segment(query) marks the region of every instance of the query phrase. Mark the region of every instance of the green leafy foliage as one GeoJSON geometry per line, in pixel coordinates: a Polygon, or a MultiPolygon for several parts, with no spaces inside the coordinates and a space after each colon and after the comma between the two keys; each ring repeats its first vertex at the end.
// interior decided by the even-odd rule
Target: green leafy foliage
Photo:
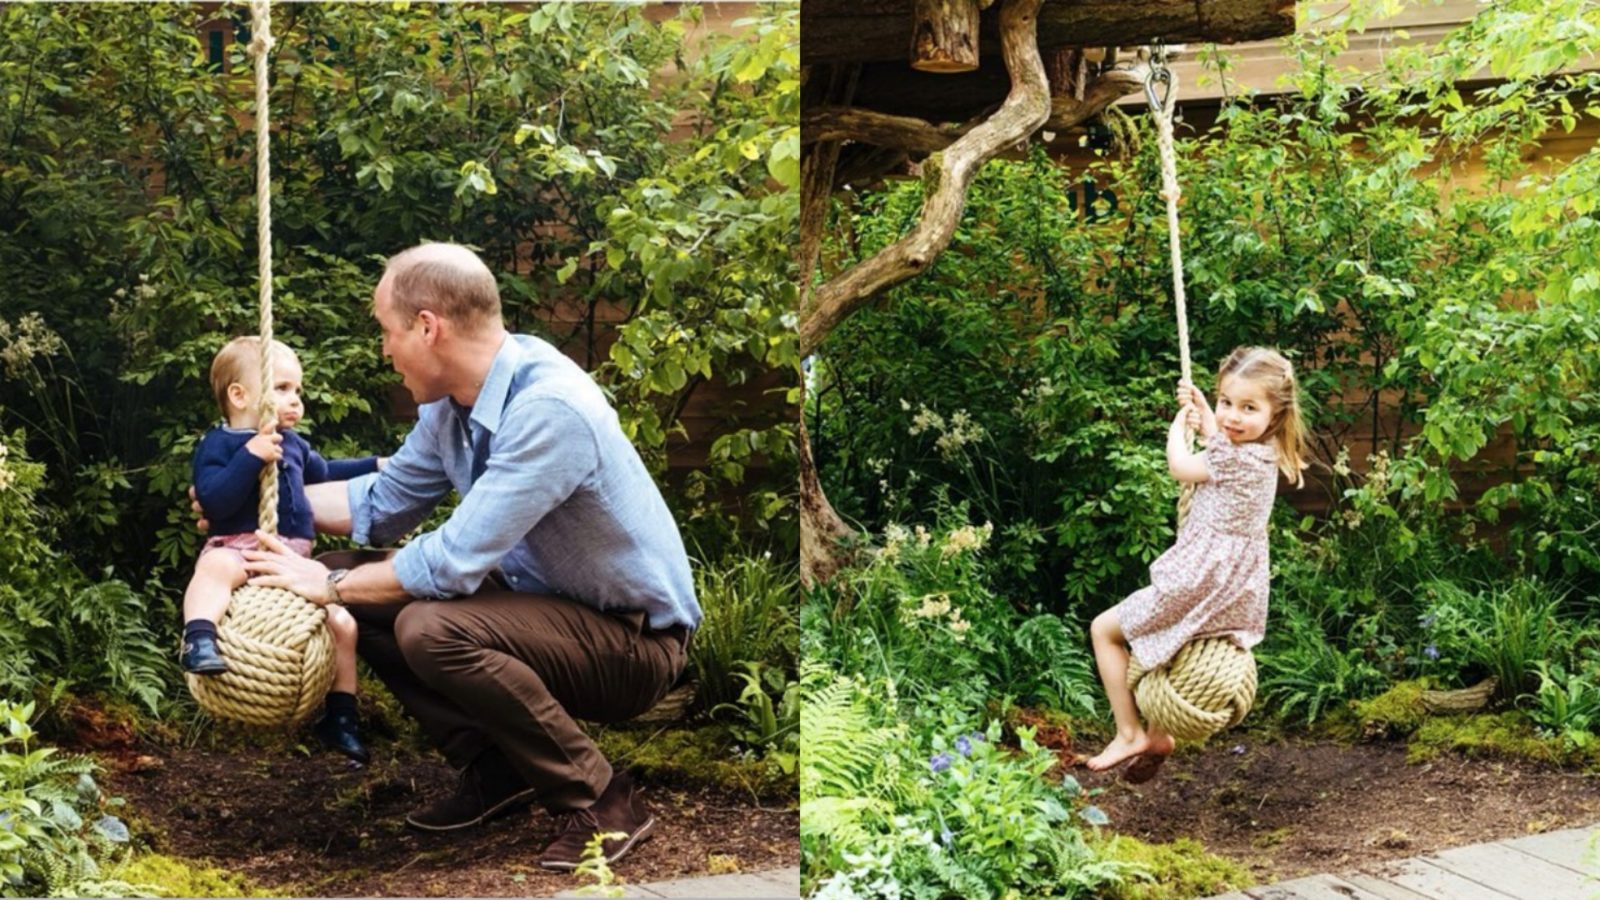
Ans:
{"type": "MultiPolygon", "coordinates": [[[[1355,29],[1402,2],[1352,3],[1340,22],[1286,39],[1287,91],[1267,99],[1228,90],[1214,120],[1181,130],[1178,151],[1192,352],[1202,388],[1214,363],[1238,344],[1273,344],[1294,359],[1313,436],[1314,489],[1328,492],[1329,516],[1302,520],[1282,505],[1274,528],[1272,617],[1261,649],[1261,709],[1304,724],[1407,678],[1456,687],[1496,673],[1509,703],[1532,704],[1541,654],[1572,672],[1572,644],[1588,639],[1600,590],[1600,417],[1600,219],[1600,150],[1549,161],[1541,144],[1598,115],[1595,74],[1560,70],[1600,47],[1593,4],[1496,3],[1431,47],[1393,53],[1373,72],[1343,71],[1334,62],[1355,29]],[[1485,85],[1467,80],[1486,66],[1503,80],[1485,85]]],[[[1015,611],[1060,614],[1069,633],[1146,582],[1148,561],[1171,545],[1175,491],[1160,454],[1178,367],[1164,205],[1147,121],[1135,116],[1121,148],[1074,172],[1040,151],[1020,161],[992,161],[976,178],[953,244],[926,271],[845,320],[823,347],[805,412],[826,492],[844,516],[875,532],[950,502],[993,524],[989,582],[1015,611]]],[[[921,185],[902,181],[844,196],[831,213],[825,268],[863,260],[903,234],[921,210],[921,185]]],[[[909,641],[840,638],[861,660],[882,653],[896,672],[925,670],[899,659],[909,641]]],[[[1087,673],[1030,690],[1066,707],[1087,673]]],[[[958,701],[971,658],[949,660],[958,701]]],[[[1201,60],[1227,76],[1226,52],[1208,47],[1201,60]]]]}
{"type": "Polygon", "coordinates": [[[817,883],[817,896],[1002,896],[1009,890],[1065,896],[1092,896],[1121,877],[1122,867],[1104,860],[1086,843],[1078,823],[1105,824],[1105,817],[1070,778],[1058,785],[1042,777],[1059,761],[1053,751],[1037,746],[1029,729],[1019,729],[1016,750],[998,746],[1004,724],[985,712],[990,697],[1044,698],[1072,709],[1094,709],[1090,664],[1083,634],[1073,635],[1058,616],[1019,614],[994,593],[984,560],[993,529],[965,523],[966,509],[946,509],[933,527],[890,525],[880,540],[856,546],[857,565],[809,592],[803,609],[802,832],[808,879],[817,883]]]}
{"type": "Polygon", "coordinates": [[[21,432],[0,438],[0,614],[0,696],[19,698],[42,694],[53,700],[68,692],[105,692],[135,700],[151,713],[158,710],[171,687],[171,659],[149,627],[147,603],[124,582],[108,578],[94,583],[54,547],[54,531],[35,500],[45,478],[44,466],[28,460],[21,432]]]}
{"type": "MultiPolygon", "coordinates": [[[[616,400],[624,427],[657,473],[684,438],[684,411],[709,381],[766,387],[780,410],[794,379],[792,240],[796,217],[791,171],[798,92],[797,12],[765,7],[730,32],[707,27],[694,6],[661,19],[632,6],[560,5],[548,7],[306,4],[284,7],[275,18],[272,99],[275,329],[303,358],[311,437],[330,454],[392,450],[404,428],[367,305],[383,257],[425,238],[473,244],[498,275],[509,327],[542,334],[583,361],[616,400]]],[[[0,403],[8,422],[28,423],[33,453],[50,467],[40,498],[83,570],[101,570],[172,596],[197,544],[183,496],[195,436],[214,415],[205,369],[225,338],[256,331],[251,69],[238,42],[213,66],[195,37],[219,11],[196,3],[130,7],[6,6],[0,13],[0,96],[0,264],[8,283],[0,320],[0,403]]],[[[742,421],[714,447],[715,465],[671,495],[681,522],[706,540],[726,542],[750,527],[787,547],[792,423],[779,412],[742,421]],[[730,485],[748,490],[749,503],[729,503],[730,485]]],[[[242,26],[241,7],[220,12],[242,26]]]]}
{"type": "Polygon", "coordinates": [[[103,870],[130,840],[127,825],[108,811],[122,804],[120,798],[107,798],[92,778],[96,765],[89,758],[61,755],[52,747],[35,747],[31,722],[34,704],[0,703],[0,840],[0,896],[73,897],[153,896],[151,886],[131,884],[108,876],[103,870]]]}
{"type": "Polygon", "coordinates": [[[703,564],[695,569],[696,594],[705,616],[691,646],[690,667],[699,685],[698,704],[707,709],[735,701],[746,689],[745,666],[751,664],[793,677],[798,656],[799,637],[795,606],[798,578],[795,565],[768,556],[733,556],[720,563],[703,564]]]}

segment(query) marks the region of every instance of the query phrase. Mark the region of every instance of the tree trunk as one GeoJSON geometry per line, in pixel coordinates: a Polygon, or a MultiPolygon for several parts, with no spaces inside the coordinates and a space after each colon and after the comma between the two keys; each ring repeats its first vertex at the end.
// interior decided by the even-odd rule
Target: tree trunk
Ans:
{"type": "MultiPolygon", "coordinates": [[[[1042,0],[1006,0],[1001,10],[1002,54],[1012,81],[1012,91],[995,116],[965,134],[923,166],[927,189],[921,219],[911,232],[870,259],[851,267],[813,290],[803,290],[801,304],[801,356],[810,356],[833,327],[883,288],[902,281],[923,270],[949,243],[959,222],[967,190],[982,164],[1006,147],[1025,139],[1044,124],[1050,113],[1048,90],[1036,40],[1036,16],[1042,0]]],[[[841,523],[822,493],[811,456],[802,412],[800,438],[802,574],[812,583],[830,577],[837,569],[841,523]]]]}
{"type": "Polygon", "coordinates": [[[910,65],[915,70],[937,73],[959,73],[972,71],[978,68],[979,8],[975,0],[915,0],[910,51],[910,65]]]}
{"type": "MultiPolygon", "coordinates": [[[[829,503],[816,473],[805,426],[805,377],[802,373],[798,428],[801,553],[801,578],[805,586],[829,579],[845,562],[838,549],[842,539],[852,533],[829,503]]],[[[824,138],[803,145],[801,179],[800,239],[797,250],[801,310],[809,301],[840,152],[840,141],[824,138]]],[[[803,99],[849,103],[859,71],[858,66],[828,66],[825,73],[812,69],[806,75],[818,81],[802,87],[803,99]]]]}

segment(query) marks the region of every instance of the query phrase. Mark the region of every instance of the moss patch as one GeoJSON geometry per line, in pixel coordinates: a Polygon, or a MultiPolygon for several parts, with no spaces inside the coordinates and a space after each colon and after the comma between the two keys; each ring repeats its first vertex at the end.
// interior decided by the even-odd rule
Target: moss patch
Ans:
{"type": "Polygon", "coordinates": [[[1357,717],[1361,737],[1370,740],[1399,738],[1416,732],[1430,716],[1423,702],[1423,692],[1429,688],[1427,681],[1400,681],[1380,695],[1369,699],[1353,701],[1351,705],[1357,717]]]}
{"type": "Polygon", "coordinates": [[[244,876],[213,867],[204,863],[160,854],[146,854],[135,857],[112,872],[113,877],[135,884],[158,886],[166,897],[195,897],[296,896],[298,892],[264,888],[244,876]]]}
{"type": "Polygon", "coordinates": [[[1245,865],[1208,852],[1200,842],[1191,838],[1180,838],[1168,844],[1151,844],[1126,835],[1117,835],[1100,848],[1106,858],[1137,866],[1139,874],[1130,875],[1124,882],[1112,888],[1105,896],[1122,900],[1168,900],[1215,895],[1252,886],[1256,882],[1245,865]]]}
{"type": "Polygon", "coordinates": [[[604,754],[616,765],[629,767],[647,777],[694,786],[714,786],[727,789],[748,791],[762,798],[793,801],[799,794],[796,773],[786,772],[773,760],[747,758],[722,728],[713,725],[695,728],[680,728],[656,732],[637,730],[608,729],[597,734],[596,741],[604,754]]]}
{"type": "Polygon", "coordinates": [[[1529,759],[1559,764],[1577,764],[1593,767],[1600,764],[1594,750],[1583,752],[1568,750],[1559,739],[1540,736],[1527,714],[1514,710],[1501,713],[1430,717],[1418,729],[1408,747],[1408,762],[1426,761],[1445,751],[1456,751],[1478,756],[1499,756],[1529,759]]]}

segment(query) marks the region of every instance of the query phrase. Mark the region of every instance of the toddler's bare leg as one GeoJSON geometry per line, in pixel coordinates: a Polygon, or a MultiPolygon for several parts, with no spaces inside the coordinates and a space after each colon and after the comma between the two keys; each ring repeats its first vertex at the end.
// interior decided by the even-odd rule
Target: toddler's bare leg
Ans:
{"type": "Polygon", "coordinates": [[[327,614],[327,623],[333,638],[335,653],[335,677],[331,691],[355,694],[357,689],[356,654],[358,627],[354,618],[342,605],[330,604],[325,607],[327,614]]]}
{"type": "Polygon", "coordinates": [[[221,549],[205,553],[197,562],[195,572],[186,589],[183,606],[184,624],[197,619],[204,619],[218,623],[229,606],[232,592],[244,584],[247,578],[243,557],[234,550],[221,549]]]}

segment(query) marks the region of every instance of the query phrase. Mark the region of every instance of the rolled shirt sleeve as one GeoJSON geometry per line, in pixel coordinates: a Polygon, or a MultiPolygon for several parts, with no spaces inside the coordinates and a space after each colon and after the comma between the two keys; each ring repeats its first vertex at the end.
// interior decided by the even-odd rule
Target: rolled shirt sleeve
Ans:
{"type": "MultiPolygon", "coordinates": [[[[499,431],[489,436],[486,465],[443,526],[413,539],[393,557],[397,578],[410,595],[421,598],[442,598],[472,593],[509,552],[550,512],[574,494],[594,473],[599,463],[599,448],[588,421],[563,398],[534,392],[516,397],[501,418],[499,431]]],[[[355,516],[357,541],[371,533],[371,519],[355,516]]],[[[393,471],[405,448],[379,476],[379,483],[393,471]]]]}

